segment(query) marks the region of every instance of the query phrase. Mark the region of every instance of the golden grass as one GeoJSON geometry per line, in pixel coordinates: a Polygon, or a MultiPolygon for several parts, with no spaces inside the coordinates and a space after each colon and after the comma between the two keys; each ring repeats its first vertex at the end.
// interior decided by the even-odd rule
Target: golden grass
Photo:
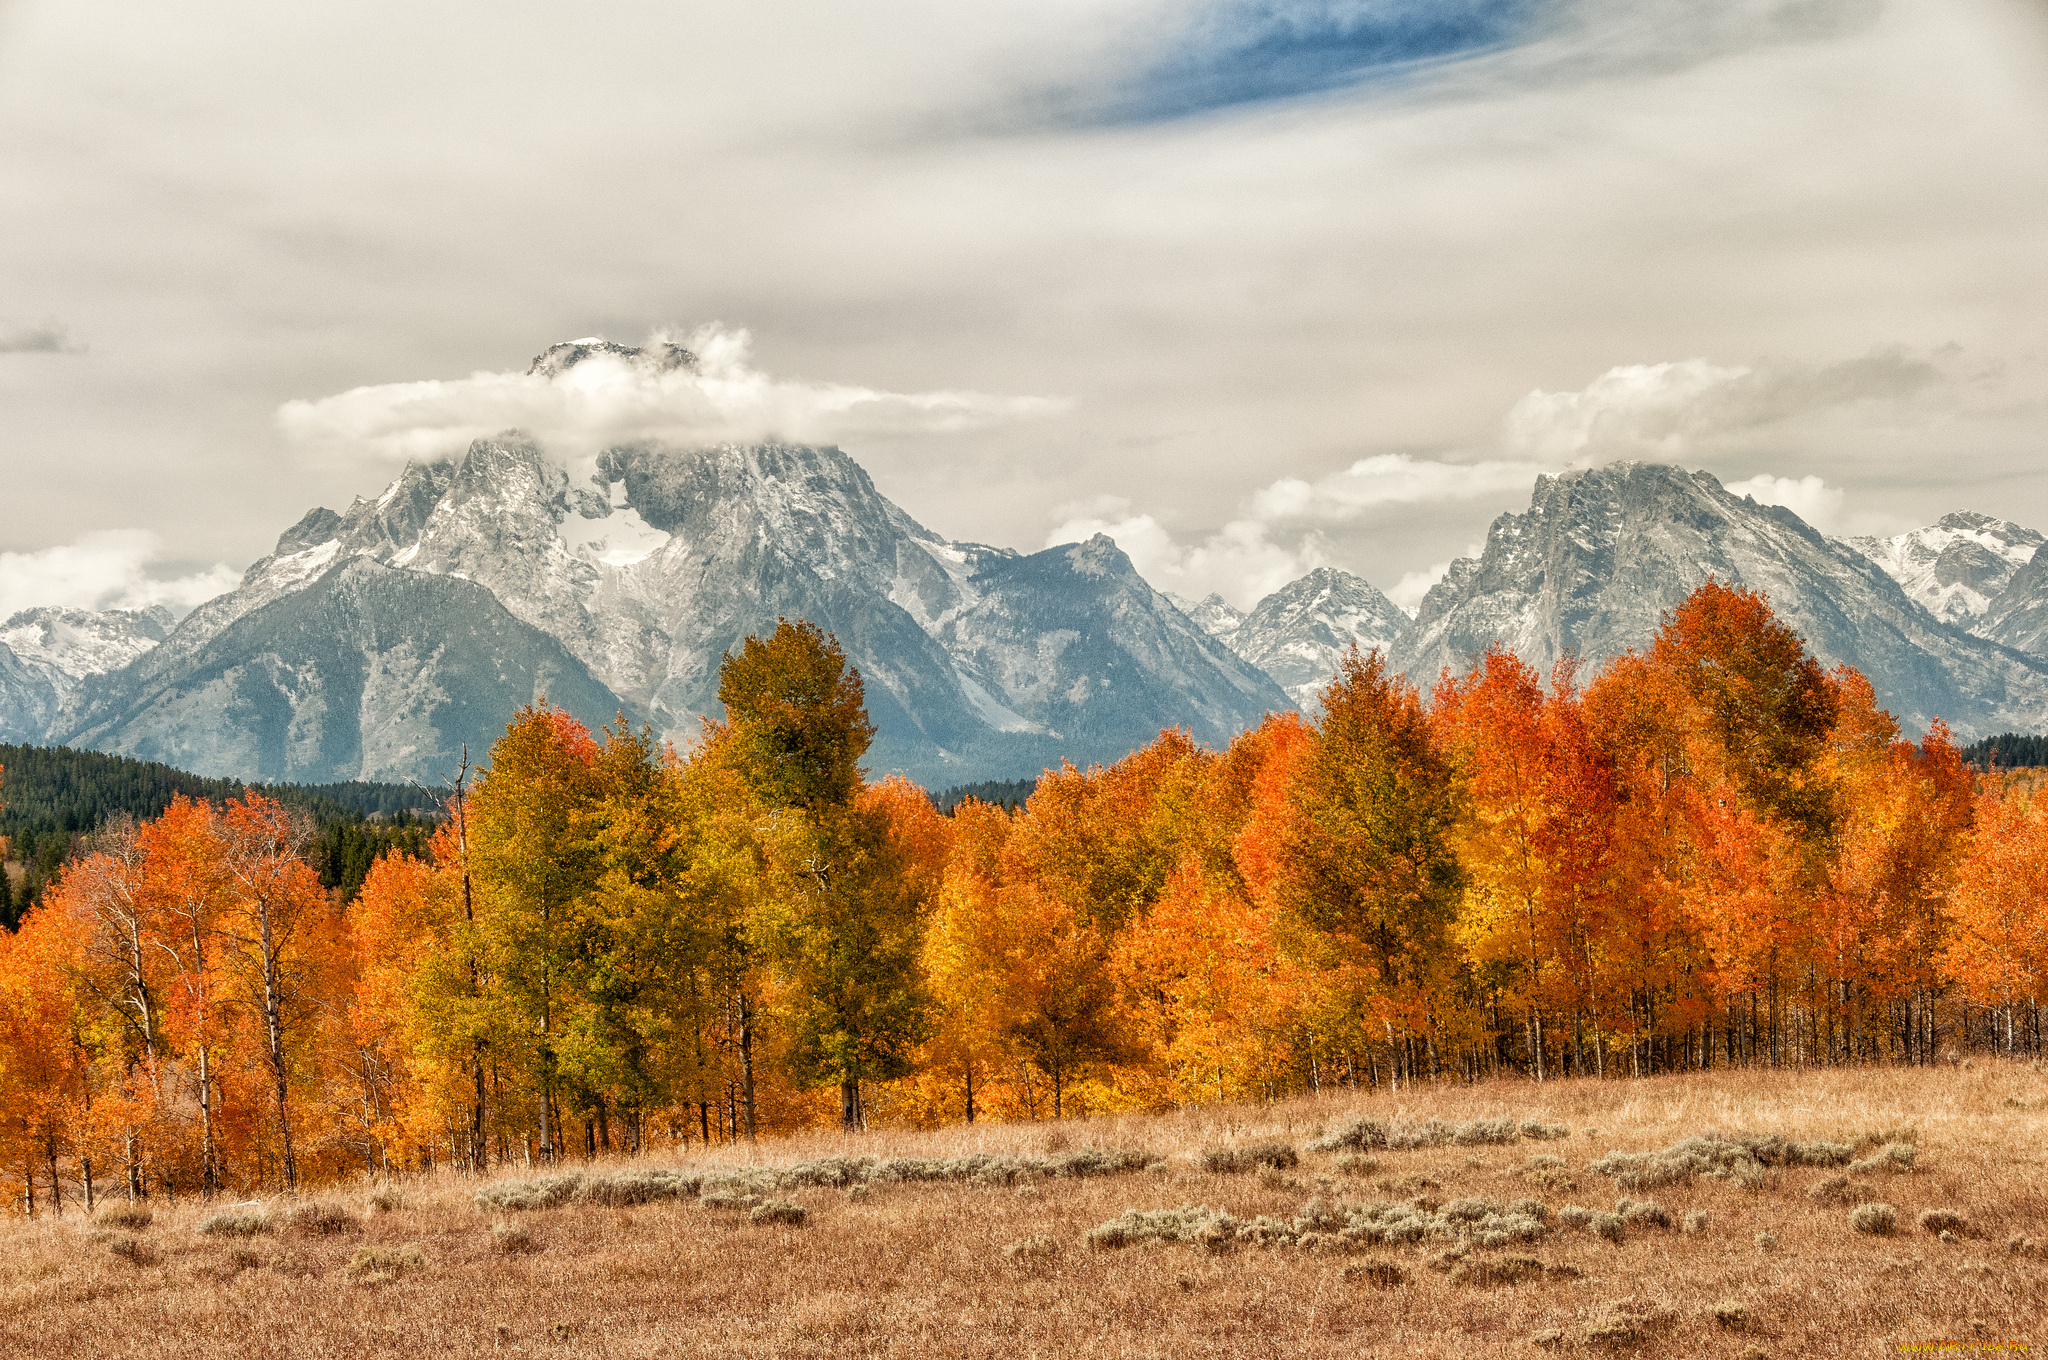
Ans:
{"type": "Polygon", "coordinates": [[[376,1211],[373,1186],[327,1188],[318,1199],[348,1211],[342,1229],[236,1238],[198,1234],[207,1206],[158,1203],[148,1226],[114,1235],[79,1216],[0,1224],[0,1356],[79,1357],[766,1356],[1428,1357],[1561,1354],[1812,1357],[1895,1354],[1902,1343],[2039,1341],[2048,1259],[2006,1249],[2013,1235],[2048,1241],[2047,1078],[2022,1065],[1979,1060],[1969,1069],[1682,1075],[1629,1082],[1495,1083],[1081,1121],[794,1137],[715,1153],[707,1164],[778,1166],[825,1155],[942,1156],[1097,1145],[1148,1149],[1166,1168],[1091,1179],[1037,1178],[1034,1194],[974,1183],[872,1184],[863,1195],[823,1186],[775,1192],[807,1211],[800,1227],[675,1200],[624,1209],[581,1204],[512,1215],[474,1205],[478,1181],[445,1172],[408,1181],[376,1211]],[[1083,1234],[1124,1212],[1206,1204],[1241,1218],[1297,1216],[1311,1197],[1352,1202],[1390,1198],[1374,1185],[1437,1185],[1432,1198],[1581,1204],[1607,1214],[1624,1193],[1587,1166],[1606,1151],[1648,1152],[1716,1127],[1839,1141],[1907,1125],[1920,1129],[1912,1168],[1857,1173],[1851,1200],[1807,1193],[1842,1169],[1784,1167],[1757,1178],[1661,1185],[1649,1192],[1678,1227],[1631,1222],[1620,1244],[1557,1226],[1539,1241],[1427,1265],[1441,1243],[1345,1249],[1170,1244],[1090,1251],[1083,1234]],[[1374,1172],[1340,1174],[1336,1154],[1304,1152],[1298,1167],[1259,1175],[1203,1172],[1205,1150],[1269,1139],[1299,1145],[1354,1118],[1466,1120],[1508,1114],[1570,1124],[1563,1142],[1376,1152],[1374,1172]],[[1846,1221],[1856,1199],[1897,1205],[1894,1235],[1856,1233],[1846,1221]],[[1919,1226],[1927,1210],[1966,1225],[1946,1242],[1919,1226]],[[1681,1231],[1688,1215],[1705,1211],[1703,1231],[1681,1231]],[[526,1230],[516,1248],[497,1226],[526,1230]]]}

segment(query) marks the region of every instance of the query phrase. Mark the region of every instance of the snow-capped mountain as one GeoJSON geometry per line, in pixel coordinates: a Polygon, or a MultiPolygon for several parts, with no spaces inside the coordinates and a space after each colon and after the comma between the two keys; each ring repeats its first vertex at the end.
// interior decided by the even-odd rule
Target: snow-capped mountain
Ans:
{"type": "Polygon", "coordinates": [[[2040,731],[2048,721],[2048,665],[1939,621],[1865,554],[1820,535],[1789,510],[1733,496],[1710,474],[1651,464],[1620,463],[1537,480],[1530,510],[1495,520],[1480,558],[1459,560],[1425,598],[1412,629],[1393,647],[1392,662],[1413,678],[1432,677],[1443,665],[1461,669],[1495,639],[1543,669],[1570,648],[1591,665],[1653,638],[1663,614],[1710,577],[1764,592],[1777,612],[1824,662],[1853,664],[1870,678],[1881,701],[1909,731],[1922,731],[1938,715],[1965,739],[1999,731],[2040,731]]]}
{"type": "Polygon", "coordinates": [[[1304,713],[1319,711],[1321,690],[1329,683],[1345,653],[1355,644],[1362,651],[1388,652],[1411,624],[1407,616],[1377,589],[1361,577],[1335,569],[1320,567],[1261,600],[1227,637],[1233,650],[1277,680],[1304,713]]]}
{"type": "Polygon", "coordinates": [[[41,607],[20,611],[0,624],[0,737],[15,742],[41,739],[63,704],[77,693],[85,677],[118,669],[160,644],[176,624],[176,615],[162,606],[144,609],[95,611],[58,607],[41,607]]]}
{"type": "Polygon", "coordinates": [[[1173,592],[1165,592],[1165,597],[1207,634],[1227,643],[1231,635],[1246,618],[1245,613],[1228,604],[1220,594],[1212,593],[1200,601],[1192,601],[1173,592]]]}
{"type": "Polygon", "coordinates": [[[1845,541],[1881,566],[1905,591],[1942,621],[1973,631],[1983,632],[1977,626],[2019,569],[2028,563],[2045,540],[2041,533],[1992,516],[1967,511],[1948,514],[1934,524],[1891,537],[1855,537],[1845,541]]]}
{"type": "MultiPolygon", "coordinates": [[[[1030,774],[1049,761],[1115,759],[1169,725],[1189,725],[1200,739],[1219,743],[1288,701],[1268,677],[1206,634],[1148,586],[1107,538],[1032,554],[942,539],[881,495],[861,467],[839,449],[776,445],[679,449],[642,445],[612,448],[572,476],[529,439],[509,434],[475,441],[459,460],[407,467],[376,499],[307,513],[229,594],[197,608],[158,649],[68,704],[53,730],[79,743],[136,751],[200,726],[163,696],[208,692],[204,711],[224,716],[239,702],[289,717],[255,768],[252,748],[187,742],[189,769],[300,780],[438,773],[450,743],[420,734],[372,759],[370,738],[391,705],[429,711],[428,725],[445,736],[471,681],[423,635],[403,634],[405,684],[374,682],[398,616],[384,605],[397,577],[471,582],[520,624],[563,648],[605,697],[579,689],[579,704],[622,707],[680,741],[696,736],[700,716],[715,715],[718,662],[745,637],[800,615],[835,633],[862,674],[878,736],[869,764],[937,784],[1030,774]],[[301,735],[309,705],[322,708],[318,740],[301,735]],[[343,701],[362,709],[345,723],[337,715],[343,701]],[[319,609],[300,600],[321,587],[319,609]],[[323,587],[348,574],[349,590],[323,587]]],[[[523,686],[571,674],[524,633],[481,621],[462,665],[498,665],[490,704],[528,702],[523,686]]],[[[535,360],[533,372],[557,377],[595,353],[669,368],[695,361],[675,346],[655,354],[589,340],[555,346],[535,360]]],[[[450,598],[431,607],[475,620],[481,603],[450,598]]]]}

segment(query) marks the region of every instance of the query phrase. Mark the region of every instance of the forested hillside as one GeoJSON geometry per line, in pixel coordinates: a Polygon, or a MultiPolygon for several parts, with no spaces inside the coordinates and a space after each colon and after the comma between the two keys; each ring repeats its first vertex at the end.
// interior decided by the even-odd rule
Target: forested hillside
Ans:
{"type": "Polygon", "coordinates": [[[57,1187],[91,1162],[136,1186],[246,1192],[374,1169],[453,1161],[475,1167],[815,1126],[1037,1118],[1497,1076],[1617,1078],[1703,1068],[1925,1063],[1968,1049],[2039,1053],[2048,967],[2048,792],[1968,768],[1942,729],[1908,743],[1854,670],[1821,668],[1757,594],[1708,584],[1673,611],[1649,651],[1618,657],[1583,686],[1568,663],[1546,679],[1498,647],[1425,696],[1354,652],[1324,692],[1319,720],[1281,713],[1217,751],[1173,730],[1114,766],[1048,772],[1019,811],[969,797],[943,817],[922,788],[859,775],[872,734],[858,677],[831,638],[799,622],[728,656],[718,692],[729,718],[680,760],[622,724],[594,732],[550,708],[521,712],[470,794],[420,852],[375,857],[353,906],[323,887],[302,826],[274,801],[175,802],[159,819],[103,834],[0,948],[0,1176],[57,1187]]]}
{"type": "MultiPolygon", "coordinates": [[[[244,796],[247,786],[238,781],[205,778],[163,764],[59,746],[0,745],[0,837],[5,837],[10,868],[0,899],[0,920],[11,930],[85,836],[119,815],[144,821],[159,816],[176,796],[219,802],[244,796]]],[[[422,814],[437,815],[440,796],[438,792],[401,784],[349,783],[307,786],[256,786],[263,794],[309,815],[322,829],[354,827],[325,836],[314,852],[321,855],[323,878],[352,892],[368,868],[364,847],[403,844],[416,850],[424,845],[423,831],[399,832],[422,814]],[[360,825],[368,819],[392,824],[386,827],[360,825]]]]}
{"type": "Polygon", "coordinates": [[[1962,758],[1974,767],[1985,770],[2048,767],[2048,737],[2015,733],[2005,733],[1962,747],[1962,758]]]}

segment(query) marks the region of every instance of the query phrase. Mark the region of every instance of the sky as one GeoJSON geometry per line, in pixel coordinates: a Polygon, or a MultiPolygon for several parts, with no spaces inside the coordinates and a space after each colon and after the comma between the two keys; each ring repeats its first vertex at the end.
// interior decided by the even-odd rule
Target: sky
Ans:
{"type": "Polygon", "coordinates": [[[1698,466],[1835,534],[1895,533],[1967,507],[2048,529],[2048,12],[2039,0],[927,0],[441,5],[0,1],[0,613],[35,604],[188,606],[223,589],[309,507],[375,494],[409,457],[441,457],[503,422],[533,429],[569,460],[618,435],[837,441],[910,513],[945,536],[1029,549],[1108,531],[1159,588],[1250,603],[1316,565],[1355,570],[1408,606],[1503,513],[1526,508],[1534,477],[1626,457],[1698,466]],[[689,345],[705,362],[683,378],[601,365],[578,387],[524,376],[549,343],[584,336],[689,345]]]}

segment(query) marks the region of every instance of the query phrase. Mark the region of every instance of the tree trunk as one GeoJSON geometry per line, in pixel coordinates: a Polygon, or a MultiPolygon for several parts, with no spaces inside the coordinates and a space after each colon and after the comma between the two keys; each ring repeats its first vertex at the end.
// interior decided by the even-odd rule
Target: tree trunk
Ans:
{"type": "Polygon", "coordinates": [[[282,1173],[285,1188],[288,1192],[296,1190],[296,1165],[288,1103],[288,1068],[284,1051],[281,985],[269,901],[259,898],[260,942],[263,960],[264,1012],[271,1069],[281,1137],[282,1173]]]}
{"type": "Polygon", "coordinates": [[[753,1055],[753,1010],[750,998],[743,988],[740,993],[740,1046],[742,1066],[741,1083],[744,1106],[744,1127],[746,1140],[750,1143],[756,1140],[757,1122],[756,1094],[753,1055]]]}

